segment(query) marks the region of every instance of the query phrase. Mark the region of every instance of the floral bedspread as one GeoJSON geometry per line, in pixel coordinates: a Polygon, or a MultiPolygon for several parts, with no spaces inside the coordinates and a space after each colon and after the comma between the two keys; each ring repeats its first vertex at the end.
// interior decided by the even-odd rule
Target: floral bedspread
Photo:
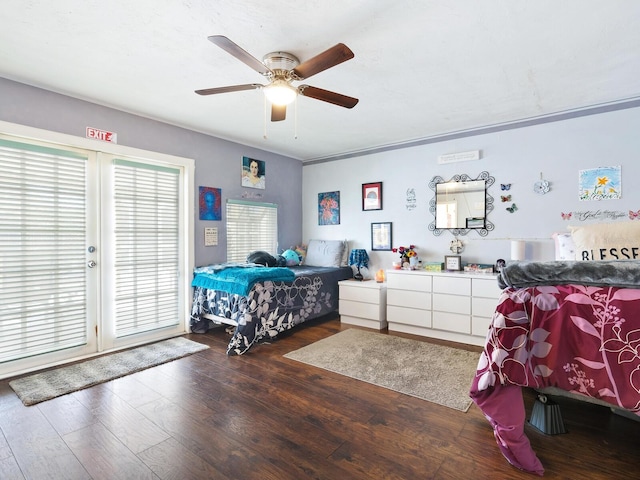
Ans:
{"type": "Polygon", "coordinates": [[[307,321],[338,310],[338,281],[351,278],[353,274],[351,267],[316,267],[294,266],[295,279],[291,282],[269,280],[256,283],[246,296],[202,287],[194,287],[191,315],[191,331],[195,333],[203,333],[221,323],[201,316],[206,313],[229,319],[237,324],[227,348],[227,355],[240,355],[246,353],[255,343],[275,338],[278,334],[307,321]]]}
{"type": "Polygon", "coordinates": [[[541,286],[518,289],[508,288],[504,290],[497,306],[469,395],[483,412],[492,426],[497,443],[506,459],[518,468],[541,475],[545,471],[524,433],[525,414],[521,386],[538,388],[553,387],[595,398],[640,414],[640,289],[571,285],[541,286]]]}

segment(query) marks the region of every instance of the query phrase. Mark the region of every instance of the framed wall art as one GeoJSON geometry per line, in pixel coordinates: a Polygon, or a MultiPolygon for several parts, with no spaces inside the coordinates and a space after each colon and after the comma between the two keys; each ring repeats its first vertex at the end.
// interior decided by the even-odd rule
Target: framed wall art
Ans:
{"type": "Polygon", "coordinates": [[[371,250],[392,251],[392,223],[390,222],[371,223],[371,250]]]}
{"type": "Polygon", "coordinates": [[[221,189],[219,188],[200,186],[199,189],[199,220],[206,220],[221,221],[221,189]]]}
{"type": "Polygon", "coordinates": [[[336,225],[340,224],[340,194],[339,190],[334,192],[318,193],[318,225],[336,225]]]}
{"type": "Polygon", "coordinates": [[[262,189],[266,189],[266,165],[264,161],[250,158],[245,156],[242,159],[241,183],[243,187],[262,189]]]}
{"type": "Polygon", "coordinates": [[[373,183],[368,183],[362,184],[362,211],[373,210],[382,210],[382,182],[377,182],[373,183]]]}

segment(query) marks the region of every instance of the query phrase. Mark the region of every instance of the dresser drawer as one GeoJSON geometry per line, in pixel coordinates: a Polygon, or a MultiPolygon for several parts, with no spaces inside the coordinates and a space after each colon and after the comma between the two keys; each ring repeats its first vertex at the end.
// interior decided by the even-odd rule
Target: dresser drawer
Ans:
{"type": "Polygon", "coordinates": [[[475,297],[484,297],[498,299],[501,293],[501,290],[498,285],[496,278],[486,279],[475,279],[475,277],[472,281],[472,295],[475,297]]]}
{"type": "Polygon", "coordinates": [[[339,314],[344,315],[369,319],[376,320],[384,320],[385,316],[385,307],[378,304],[364,303],[355,301],[340,299],[339,304],[339,314]]]}
{"type": "Polygon", "coordinates": [[[431,293],[427,292],[409,291],[405,290],[387,289],[387,305],[391,305],[426,310],[431,310],[431,293]]]}
{"type": "Polygon", "coordinates": [[[433,276],[433,292],[463,295],[469,296],[471,293],[471,278],[460,278],[444,276],[433,276]]]}
{"type": "Polygon", "coordinates": [[[491,318],[496,308],[498,303],[498,299],[488,298],[480,298],[472,297],[472,312],[474,316],[477,316],[491,318]]]}
{"type": "Polygon", "coordinates": [[[434,311],[432,321],[433,328],[436,329],[460,333],[467,334],[471,334],[471,319],[468,315],[464,315],[452,313],[434,311]]]}
{"type": "Polygon", "coordinates": [[[475,336],[482,337],[486,337],[491,323],[491,318],[473,316],[471,320],[471,334],[475,336]]]}
{"type": "Polygon", "coordinates": [[[438,293],[434,293],[432,299],[433,311],[448,312],[459,314],[466,314],[467,316],[471,314],[471,301],[470,297],[438,293]]]}
{"type": "Polygon", "coordinates": [[[429,292],[431,291],[432,280],[432,276],[407,273],[395,273],[391,270],[387,275],[387,289],[396,289],[429,292]]]}
{"type": "Polygon", "coordinates": [[[387,305],[387,321],[390,323],[396,323],[417,326],[425,328],[431,328],[431,310],[421,310],[417,309],[391,305],[387,305]]]}
{"type": "Polygon", "coordinates": [[[357,301],[365,303],[372,303],[379,304],[381,293],[379,289],[374,289],[357,287],[347,286],[341,283],[339,290],[339,298],[341,299],[357,301]]]}

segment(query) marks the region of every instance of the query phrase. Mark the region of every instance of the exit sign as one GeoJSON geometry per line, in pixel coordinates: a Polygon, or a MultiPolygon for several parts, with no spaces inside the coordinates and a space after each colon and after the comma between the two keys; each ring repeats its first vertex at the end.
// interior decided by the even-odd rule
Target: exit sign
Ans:
{"type": "Polygon", "coordinates": [[[86,138],[90,138],[112,143],[117,143],[117,135],[116,133],[98,129],[90,127],[86,127],[86,138]]]}

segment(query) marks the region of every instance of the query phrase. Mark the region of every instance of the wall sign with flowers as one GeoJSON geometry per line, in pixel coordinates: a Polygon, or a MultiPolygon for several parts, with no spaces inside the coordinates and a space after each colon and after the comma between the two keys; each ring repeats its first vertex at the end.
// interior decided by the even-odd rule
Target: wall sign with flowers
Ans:
{"type": "Polygon", "coordinates": [[[408,247],[402,246],[392,249],[393,253],[398,253],[400,257],[399,268],[409,269],[414,268],[417,264],[417,254],[415,245],[409,245],[408,247]]]}

